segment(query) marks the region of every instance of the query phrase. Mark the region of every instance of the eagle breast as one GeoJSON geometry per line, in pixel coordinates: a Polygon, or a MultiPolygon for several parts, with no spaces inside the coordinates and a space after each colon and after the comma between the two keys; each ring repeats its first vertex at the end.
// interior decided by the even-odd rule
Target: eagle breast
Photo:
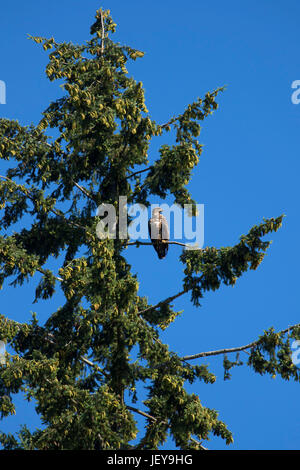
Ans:
{"type": "Polygon", "coordinates": [[[167,221],[165,217],[161,214],[162,210],[160,207],[153,209],[152,216],[149,221],[148,225],[150,238],[155,249],[158,255],[159,259],[164,259],[168,251],[168,243],[165,243],[165,241],[169,241],[169,229],[167,221]]]}

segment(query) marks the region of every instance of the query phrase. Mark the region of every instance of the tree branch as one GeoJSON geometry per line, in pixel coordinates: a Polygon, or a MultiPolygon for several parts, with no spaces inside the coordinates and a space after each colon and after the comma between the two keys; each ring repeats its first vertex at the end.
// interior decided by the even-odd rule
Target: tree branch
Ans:
{"type": "Polygon", "coordinates": [[[124,178],[125,180],[133,177],[138,174],[148,171],[152,169],[152,166],[145,169],[141,170],[140,170],[130,174],[131,175],[126,176],[126,178],[124,178]]]}
{"type": "MultiPolygon", "coordinates": [[[[45,275],[46,275],[46,271],[43,268],[39,267],[35,269],[37,270],[35,271],[37,271],[45,275]]],[[[61,282],[63,282],[63,279],[61,277],[53,275],[55,279],[61,282]]]]}
{"type": "Polygon", "coordinates": [[[138,312],[137,311],[137,315],[143,315],[143,314],[155,309],[166,303],[168,303],[174,300],[189,291],[186,288],[178,293],[165,299],[166,300],[161,301],[155,305],[148,307],[145,309],[138,312]]]}
{"type": "MultiPolygon", "coordinates": [[[[137,408],[126,405],[127,409],[147,418],[154,422],[156,422],[159,420],[153,416],[138,409],[137,408]]],[[[208,450],[208,449],[202,446],[201,442],[200,442],[195,439],[191,437],[190,439],[198,445],[199,445],[201,451],[202,450],[208,450]]],[[[160,421],[160,423],[165,424],[169,426],[167,421],[160,421]]]]}
{"type": "Polygon", "coordinates": [[[141,415],[155,422],[157,421],[157,418],[154,417],[134,407],[127,405],[126,406],[128,410],[129,408],[129,410],[141,415]]]}
{"type": "Polygon", "coordinates": [[[74,185],[85,195],[94,202],[96,203],[96,202],[93,196],[84,188],[73,180],[74,185]]]}
{"type": "Polygon", "coordinates": [[[167,122],[163,124],[159,125],[159,127],[164,129],[165,128],[169,126],[175,122],[180,118],[178,117],[174,117],[172,118],[167,122]]]}
{"type": "Polygon", "coordinates": [[[89,360],[84,356],[80,356],[80,360],[85,363],[91,367],[95,368],[98,371],[108,379],[110,378],[109,374],[108,374],[101,368],[96,364],[93,362],[89,360]]]}
{"type": "MultiPolygon", "coordinates": [[[[80,360],[91,367],[95,368],[107,378],[110,378],[108,374],[96,364],[85,357],[86,356],[81,355],[80,358],[80,360]]],[[[45,338],[46,341],[51,344],[56,344],[56,341],[54,335],[51,333],[47,333],[47,335],[45,338]]],[[[20,329],[23,325],[23,323],[18,322],[14,320],[10,320],[6,319],[18,325],[18,326],[20,329]]],[[[40,329],[44,330],[44,328],[40,326],[37,326],[38,329],[40,329]]]]}
{"type": "MultiPolygon", "coordinates": [[[[66,216],[58,210],[52,208],[52,210],[50,207],[49,212],[51,212],[57,216],[63,218],[67,224],[71,225],[77,228],[79,228],[87,232],[87,231],[86,227],[80,225],[66,218],[66,216]]],[[[33,202],[35,201],[35,198],[31,195],[29,190],[25,188],[24,190],[19,184],[7,177],[2,175],[0,175],[0,179],[1,178],[13,184],[18,188],[16,189],[20,191],[24,194],[33,202]]]]}
{"type": "MultiPolygon", "coordinates": [[[[147,245],[152,246],[152,242],[144,242],[136,241],[134,242],[129,242],[128,241],[127,246],[134,245],[138,246],[141,245],[147,245]]],[[[167,244],[172,245],[170,244],[178,245],[186,247],[189,247],[190,245],[174,241],[162,240],[161,241],[161,242],[167,244]]]]}
{"type": "Polygon", "coordinates": [[[191,437],[191,439],[190,437],[191,441],[195,442],[200,448],[200,450],[207,450],[205,451],[209,450],[203,446],[202,447],[202,443],[191,437]]]}
{"type": "MultiPolygon", "coordinates": [[[[260,340],[256,340],[246,345],[238,347],[232,348],[226,348],[218,350],[213,351],[203,352],[197,354],[185,356],[180,358],[182,361],[186,361],[195,359],[203,357],[213,356],[223,354],[237,352],[246,350],[254,347],[258,344],[260,340]]],[[[299,323],[280,331],[278,334],[284,334],[288,332],[289,330],[293,330],[295,328],[300,327],[300,323],[299,323]]]]}
{"type": "Polygon", "coordinates": [[[102,8],[100,8],[101,27],[101,55],[105,54],[104,53],[104,45],[105,35],[104,24],[102,8]]]}

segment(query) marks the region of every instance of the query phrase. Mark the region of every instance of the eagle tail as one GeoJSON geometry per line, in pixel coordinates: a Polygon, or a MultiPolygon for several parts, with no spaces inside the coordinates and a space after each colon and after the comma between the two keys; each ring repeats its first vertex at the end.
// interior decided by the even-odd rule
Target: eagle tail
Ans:
{"type": "Polygon", "coordinates": [[[159,242],[155,244],[155,248],[158,255],[159,259],[162,259],[166,257],[168,250],[168,245],[167,243],[163,243],[159,242]]]}

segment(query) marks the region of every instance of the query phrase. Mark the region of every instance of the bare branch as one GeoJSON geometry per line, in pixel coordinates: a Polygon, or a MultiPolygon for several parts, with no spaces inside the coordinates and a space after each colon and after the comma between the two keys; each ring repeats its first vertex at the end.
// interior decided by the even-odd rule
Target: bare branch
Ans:
{"type": "Polygon", "coordinates": [[[134,407],[132,407],[128,405],[125,406],[129,409],[129,410],[141,415],[155,422],[157,421],[157,418],[154,417],[134,407]]]}
{"type": "Polygon", "coordinates": [[[73,180],[74,185],[85,195],[94,202],[96,202],[93,196],[84,188],[80,185],[74,181],[73,180]]]}
{"type": "MultiPolygon", "coordinates": [[[[171,244],[183,246],[185,247],[189,247],[190,245],[174,241],[165,240],[161,240],[161,242],[166,244],[173,245],[171,244]]],[[[127,246],[134,245],[136,246],[143,245],[143,246],[146,245],[152,246],[152,242],[144,242],[137,241],[133,242],[129,242],[128,241],[127,246]]]]}
{"type": "Polygon", "coordinates": [[[242,351],[245,349],[248,349],[253,347],[256,345],[258,341],[254,341],[254,342],[248,344],[244,346],[233,348],[226,348],[218,350],[205,352],[197,353],[199,354],[185,356],[180,358],[182,361],[186,361],[203,357],[213,356],[216,355],[228,353],[242,351]]]}
{"type": "Polygon", "coordinates": [[[130,174],[131,175],[125,176],[127,177],[123,179],[129,179],[137,175],[138,174],[140,174],[144,172],[148,171],[152,169],[152,166],[145,169],[141,170],[140,170],[130,174]]]}
{"type": "Polygon", "coordinates": [[[92,362],[85,357],[84,356],[80,356],[80,359],[85,363],[91,367],[95,368],[96,367],[98,366],[92,362]]]}
{"type": "Polygon", "coordinates": [[[80,356],[80,360],[85,363],[91,367],[95,368],[98,371],[108,379],[110,378],[109,374],[108,374],[101,368],[96,364],[93,362],[89,360],[84,356],[80,356]]]}
{"type": "Polygon", "coordinates": [[[203,446],[202,447],[202,443],[193,438],[191,438],[191,441],[195,442],[200,448],[200,450],[209,450],[203,446]]]}

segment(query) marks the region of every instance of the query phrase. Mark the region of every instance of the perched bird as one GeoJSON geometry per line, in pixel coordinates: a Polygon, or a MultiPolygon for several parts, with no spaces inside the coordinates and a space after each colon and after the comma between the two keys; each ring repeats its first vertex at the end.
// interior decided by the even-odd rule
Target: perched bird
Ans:
{"type": "Polygon", "coordinates": [[[161,213],[163,209],[159,208],[154,208],[152,212],[152,216],[148,222],[149,234],[153,245],[158,255],[159,259],[163,259],[166,255],[168,251],[168,243],[163,243],[164,240],[169,241],[169,230],[167,221],[165,217],[161,213]]]}

